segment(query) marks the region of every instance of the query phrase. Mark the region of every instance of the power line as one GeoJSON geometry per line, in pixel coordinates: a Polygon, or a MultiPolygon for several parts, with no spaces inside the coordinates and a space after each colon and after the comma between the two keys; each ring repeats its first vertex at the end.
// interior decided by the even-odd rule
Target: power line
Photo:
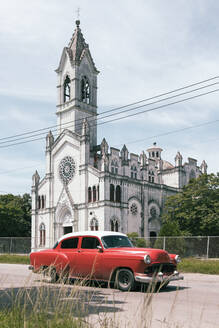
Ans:
{"type": "MultiPolygon", "coordinates": [[[[114,116],[137,109],[148,106],[164,101],[184,95],[190,93],[195,92],[202,89],[219,84],[219,82],[217,82],[212,84],[198,88],[185,92],[172,96],[158,100],[157,101],[146,104],[132,108],[121,111],[118,113],[108,115],[99,119],[104,119],[109,117],[114,116]]],[[[11,142],[28,139],[31,137],[35,137],[40,136],[45,134],[43,133],[36,133],[29,136],[18,138],[15,140],[9,140],[1,141],[0,144],[0,145],[5,144],[9,144],[7,143],[11,142]]],[[[71,124],[65,128],[70,128],[72,125],[72,121],[64,124],[71,124]]],[[[91,121],[90,124],[93,126],[95,126],[95,122],[93,125],[91,121]]],[[[56,131],[55,129],[50,131],[52,131],[52,132],[56,131]]],[[[105,123],[100,123],[100,125],[103,124],[105,123]]],[[[82,121],[82,119],[78,119],[81,121],[82,121]]],[[[73,122],[73,123],[77,121],[78,120],[74,121],[73,122]]],[[[0,140],[6,139],[5,138],[1,139],[0,140]]]]}
{"type": "MultiPolygon", "coordinates": [[[[171,91],[156,95],[152,97],[148,98],[135,102],[122,106],[111,109],[103,112],[99,114],[97,114],[98,117],[105,114],[135,105],[144,102],[164,96],[189,88],[193,86],[202,84],[219,78],[219,76],[216,76],[211,78],[194,83],[191,84],[183,87],[172,90],[171,91]]],[[[20,134],[17,134],[12,136],[0,138],[0,142],[2,140],[12,139],[31,134],[33,134],[33,136],[37,136],[41,134],[35,134],[35,133],[49,130],[50,129],[56,128],[59,126],[57,125],[53,125],[45,128],[37,129],[39,130],[34,130],[20,134]]],[[[188,92],[173,96],[172,95],[173,98],[184,94],[189,93],[218,84],[218,82],[211,84],[203,87],[188,91],[188,92]]],[[[152,103],[147,104],[127,110],[128,111],[136,109],[156,103],[156,102],[152,102],[152,103]]],[[[80,119],[72,121],[63,124],[61,125],[66,125],[70,123],[82,122],[83,120],[84,119],[80,119]]],[[[169,98],[158,100],[157,102],[164,101],[164,100],[171,99],[171,97],[167,97],[169,98]]],[[[93,115],[90,115],[85,118],[93,117],[93,115]]],[[[103,119],[108,117],[110,116],[108,116],[101,118],[103,119]]],[[[117,115],[119,114],[114,114],[117,115]]]]}
{"type": "MultiPolygon", "coordinates": [[[[160,137],[167,135],[172,134],[186,130],[195,128],[200,127],[206,125],[212,124],[218,122],[219,120],[214,120],[216,121],[210,121],[187,127],[180,129],[175,130],[164,133],[163,133],[156,135],[147,137],[147,138],[135,140],[135,141],[126,142],[126,145],[130,145],[129,144],[141,142],[150,139],[152,139],[160,137]]],[[[32,165],[31,167],[27,167],[19,168],[13,170],[0,172],[0,175],[3,175],[12,172],[16,172],[25,169],[29,169],[33,167],[32,165]]],[[[218,138],[210,139],[197,142],[194,144],[201,144],[210,142],[215,141],[219,139],[219,136],[218,138]]],[[[119,147],[123,145],[124,144],[118,144],[117,147],[119,147]]],[[[0,191],[0,192],[4,192],[2,191],[0,191]]]]}
{"type": "Polygon", "coordinates": [[[104,122],[101,122],[97,125],[100,125],[113,122],[119,120],[126,118],[131,117],[142,114],[148,112],[154,111],[158,109],[166,107],[180,103],[193,99],[210,94],[219,91],[219,89],[217,89],[204,93],[200,94],[190,97],[183,99],[170,103],[158,106],[151,109],[146,110],[139,112],[131,114],[121,117],[114,119],[109,120],[104,122]]]}
{"type": "MultiPolygon", "coordinates": [[[[137,109],[144,107],[149,106],[153,104],[168,100],[190,93],[195,92],[202,89],[219,84],[219,82],[215,82],[215,83],[205,86],[201,87],[188,91],[172,96],[158,100],[157,101],[146,104],[129,109],[127,109],[118,113],[108,115],[99,119],[104,119],[109,117],[114,116],[137,109]]],[[[183,99],[179,101],[162,105],[151,109],[139,112],[136,113],[111,120],[103,122],[97,123],[95,122],[93,125],[90,121],[91,126],[101,125],[128,117],[133,116],[151,111],[152,111],[175,104],[179,102],[183,102],[200,96],[209,94],[210,93],[218,91],[218,89],[191,97],[183,99]]],[[[37,133],[30,135],[29,135],[25,137],[18,138],[14,140],[7,140],[0,142],[0,145],[5,144],[8,144],[8,146],[10,146],[10,144],[7,143],[13,142],[12,143],[11,145],[18,145],[25,142],[14,143],[15,140],[16,141],[23,140],[39,136],[44,135],[44,133],[37,133]]],[[[28,142],[37,140],[41,140],[43,138],[36,138],[26,141],[28,142]]],[[[71,124],[71,122],[68,122],[64,124],[71,124]]],[[[0,146],[1,149],[5,146],[0,146]]],[[[52,130],[52,132],[56,131],[57,130],[52,130]]],[[[7,138],[2,138],[1,140],[5,139],[7,138]]],[[[66,128],[73,126],[71,125],[66,128]]],[[[38,130],[41,131],[42,129],[38,130]]],[[[79,120],[82,121],[82,119],[79,120]]]]}
{"type": "MultiPolygon", "coordinates": [[[[127,146],[129,144],[139,143],[145,141],[149,139],[153,139],[164,136],[180,132],[192,129],[197,128],[208,125],[213,124],[219,122],[219,118],[218,120],[215,120],[202,123],[186,127],[179,129],[174,130],[166,132],[152,136],[147,137],[142,139],[134,140],[135,141],[126,142],[127,146]]],[[[117,147],[124,145],[122,144],[116,146],[119,146],[117,147]]]]}
{"type": "MultiPolygon", "coordinates": [[[[146,104],[129,109],[125,110],[115,114],[108,115],[103,118],[99,118],[102,119],[107,118],[111,116],[118,115],[127,112],[137,109],[141,108],[164,101],[168,100],[184,95],[194,92],[199,91],[197,90],[205,89],[205,88],[219,84],[219,82],[215,82],[215,83],[205,86],[188,91],[172,96],[158,100],[157,101],[146,104]]],[[[154,110],[158,108],[153,109],[154,110]]],[[[152,110],[147,110],[150,111],[152,110]]],[[[144,112],[146,112],[145,110],[144,112]]]]}
{"type": "MultiPolygon", "coordinates": [[[[120,120],[126,118],[142,114],[148,112],[156,110],[162,108],[170,106],[176,104],[180,103],[193,99],[219,91],[219,89],[215,89],[210,91],[186,98],[170,103],[161,105],[147,110],[131,114],[121,117],[110,120],[104,122],[96,123],[96,125],[100,125],[109,123],[120,120]]],[[[20,142],[2,146],[0,146],[0,148],[4,148],[17,145],[24,144],[29,142],[36,141],[44,139],[44,137],[40,137],[42,138],[38,138],[20,142]]]]}

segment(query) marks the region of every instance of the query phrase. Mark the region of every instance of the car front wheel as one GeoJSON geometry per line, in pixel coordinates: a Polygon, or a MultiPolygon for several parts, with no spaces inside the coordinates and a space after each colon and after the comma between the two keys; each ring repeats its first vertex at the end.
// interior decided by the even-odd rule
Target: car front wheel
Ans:
{"type": "Polygon", "coordinates": [[[49,273],[51,280],[50,282],[53,283],[57,282],[59,278],[58,274],[57,273],[55,268],[50,268],[50,272],[49,273]]]}
{"type": "Polygon", "coordinates": [[[134,277],[132,272],[128,269],[122,268],[124,269],[119,269],[116,274],[116,287],[122,291],[129,291],[133,288],[134,284],[134,277]]]}

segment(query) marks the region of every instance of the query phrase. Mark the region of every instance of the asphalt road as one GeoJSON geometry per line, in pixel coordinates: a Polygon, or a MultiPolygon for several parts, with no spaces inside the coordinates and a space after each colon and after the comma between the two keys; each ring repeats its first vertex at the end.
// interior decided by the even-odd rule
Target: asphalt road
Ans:
{"type": "Polygon", "coordinates": [[[84,310],[79,313],[83,316],[97,327],[103,327],[106,320],[109,324],[110,328],[118,327],[153,328],[219,328],[219,276],[215,275],[191,274],[184,274],[184,280],[179,282],[173,282],[163,291],[151,293],[139,291],[124,293],[114,289],[93,287],[84,287],[73,284],[52,284],[40,275],[32,274],[26,265],[0,264],[0,308],[12,305],[17,294],[26,289],[30,298],[37,293],[40,288],[44,293],[51,298],[55,298],[59,297],[60,302],[78,302],[84,310]]]}

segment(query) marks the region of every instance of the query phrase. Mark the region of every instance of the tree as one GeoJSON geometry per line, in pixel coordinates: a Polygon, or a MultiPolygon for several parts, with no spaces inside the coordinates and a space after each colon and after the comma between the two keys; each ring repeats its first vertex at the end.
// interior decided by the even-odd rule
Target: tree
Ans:
{"type": "Polygon", "coordinates": [[[139,247],[147,247],[147,243],[145,239],[144,238],[140,238],[137,232],[131,232],[133,233],[128,233],[127,235],[132,242],[134,246],[139,247]]]}
{"type": "Polygon", "coordinates": [[[162,217],[163,225],[161,231],[162,235],[165,230],[172,229],[171,236],[174,231],[173,224],[176,224],[176,229],[180,231],[182,235],[207,236],[219,236],[219,173],[215,174],[202,174],[199,178],[191,180],[188,185],[183,188],[182,192],[170,197],[166,201],[162,217]]]}
{"type": "Polygon", "coordinates": [[[22,196],[15,196],[11,194],[5,195],[0,195],[0,237],[21,237],[30,236],[31,228],[31,198],[29,194],[25,194],[22,196]]]}

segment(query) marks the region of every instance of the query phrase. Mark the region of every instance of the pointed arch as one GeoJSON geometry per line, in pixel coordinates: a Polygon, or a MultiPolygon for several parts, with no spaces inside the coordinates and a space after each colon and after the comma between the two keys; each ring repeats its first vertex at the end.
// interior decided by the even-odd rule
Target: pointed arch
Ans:
{"type": "Polygon", "coordinates": [[[90,104],[90,84],[88,78],[85,76],[83,76],[81,80],[81,101],[87,104],[90,104]]]}
{"type": "Polygon", "coordinates": [[[37,207],[39,210],[41,207],[41,198],[42,197],[38,196],[37,204],[38,202],[37,207]]]}
{"type": "Polygon", "coordinates": [[[113,184],[110,184],[110,201],[114,201],[113,202],[115,201],[115,195],[114,197],[115,189],[115,188],[113,184]]]}
{"type": "Polygon", "coordinates": [[[88,202],[91,202],[92,200],[92,194],[91,187],[88,187],[88,202]]]}
{"type": "Polygon", "coordinates": [[[115,216],[113,216],[110,220],[110,230],[113,231],[118,232],[119,230],[119,219],[115,216]]]}
{"type": "Polygon", "coordinates": [[[70,80],[69,75],[67,75],[64,81],[64,90],[63,88],[64,95],[63,93],[64,98],[64,102],[66,102],[70,100],[70,85],[71,81],[70,80]]]}
{"type": "Polygon", "coordinates": [[[96,190],[96,186],[93,186],[93,202],[96,202],[96,193],[97,195],[96,190]]]}
{"type": "Polygon", "coordinates": [[[39,227],[40,238],[39,245],[40,247],[44,247],[46,242],[46,228],[44,223],[42,222],[39,227]]]}
{"type": "Polygon", "coordinates": [[[192,169],[189,174],[189,180],[195,179],[196,177],[196,175],[194,169],[192,169]]]}
{"type": "Polygon", "coordinates": [[[95,217],[91,219],[90,224],[90,230],[93,231],[98,231],[99,227],[99,225],[98,221],[95,217]]]}
{"type": "Polygon", "coordinates": [[[116,202],[121,202],[121,188],[118,184],[116,187],[116,202]]]}

